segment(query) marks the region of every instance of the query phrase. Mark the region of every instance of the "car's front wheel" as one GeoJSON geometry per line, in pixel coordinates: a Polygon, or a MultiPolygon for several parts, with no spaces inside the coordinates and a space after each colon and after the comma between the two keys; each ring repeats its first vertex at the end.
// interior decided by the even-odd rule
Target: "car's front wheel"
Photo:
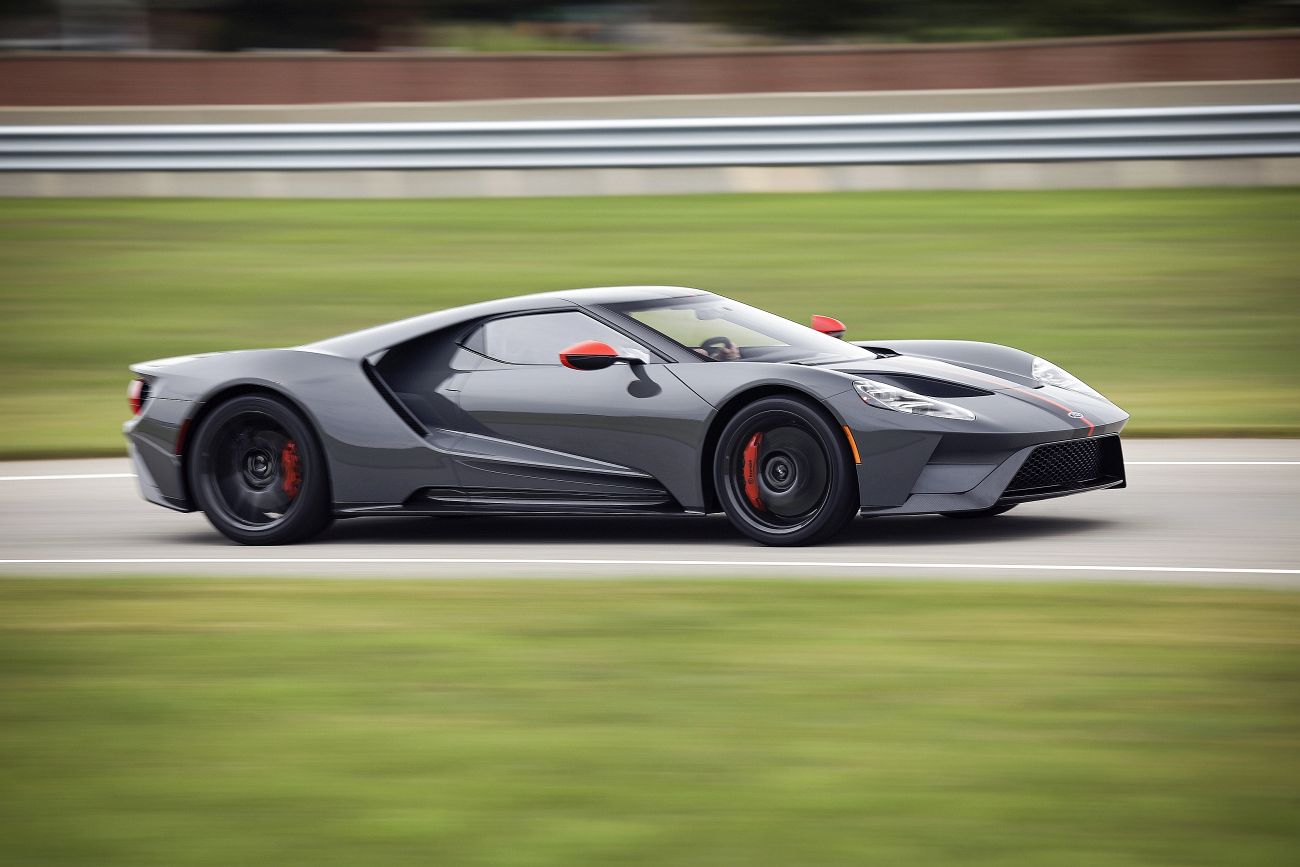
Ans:
{"type": "Polygon", "coordinates": [[[842,431],[832,423],[823,411],[808,401],[792,397],[769,397],[746,406],[727,423],[720,437],[714,461],[714,485],[724,511],[733,525],[748,537],[769,545],[806,545],[826,540],[843,529],[859,510],[856,474],[842,431]]]}
{"type": "Polygon", "coordinates": [[[188,483],[198,505],[215,528],[234,541],[252,545],[277,545],[303,541],[320,533],[332,520],[329,486],[324,457],[307,422],[286,402],[270,395],[242,395],[223,402],[201,421],[192,441],[187,468],[188,483]]]}

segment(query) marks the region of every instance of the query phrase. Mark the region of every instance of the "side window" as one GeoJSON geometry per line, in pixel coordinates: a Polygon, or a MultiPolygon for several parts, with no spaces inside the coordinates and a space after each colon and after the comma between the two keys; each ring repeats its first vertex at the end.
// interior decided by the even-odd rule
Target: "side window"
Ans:
{"type": "Polygon", "coordinates": [[[612,346],[621,354],[638,356],[650,360],[648,352],[625,335],[595,320],[583,313],[575,311],[521,315],[492,320],[480,327],[463,345],[496,360],[516,364],[559,366],[559,354],[563,349],[586,340],[602,341],[612,346]]]}

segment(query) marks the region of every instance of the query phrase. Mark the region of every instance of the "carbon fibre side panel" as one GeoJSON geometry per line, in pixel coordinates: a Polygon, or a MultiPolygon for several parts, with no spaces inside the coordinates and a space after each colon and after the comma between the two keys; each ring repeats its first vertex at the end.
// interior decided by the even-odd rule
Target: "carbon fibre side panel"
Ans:
{"type": "MultiPolygon", "coordinates": [[[[156,379],[158,397],[191,402],[197,414],[210,399],[233,388],[264,388],[285,397],[314,424],[327,457],[334,501],[340,509],[352,504],[401,502],[422,486],[454,486],[458,483],[452,459],[414,431],[379,393],[357,360],[304,350],[282,349],[226,353],[161,363],[148,370],[156,379]]],[[[147,438],[156,411],[152,406],[128,435],[140,449],[150,447],[147,438]]],[[[182,485],[179,462],[170,472],[173,482],[164,482],[163,473],[154,475],[160,486],[182,485]]]]}

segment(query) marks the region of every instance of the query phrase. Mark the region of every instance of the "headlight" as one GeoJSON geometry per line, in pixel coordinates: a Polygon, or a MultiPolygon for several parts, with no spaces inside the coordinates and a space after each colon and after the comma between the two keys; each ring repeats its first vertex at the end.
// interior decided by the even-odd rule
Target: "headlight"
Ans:
{"type": "Polygon", "coordinates": [[[1059,367],[1039,357],[1034,357],[1032,364],[1032,375],[1034,379],[1041,383],[1055,386],[1086,394],[1104,400],[1102,395],[1080,380],[1059,367]]]}
{"type": "Polygon", "coordinates": [[[895,386],[872,380],[862,379],[854,382],[854,386],[864,402],[892,410],[920,415],[963,420],[975,420],[975,414],[966,408],[920,395],[895,386]]]}

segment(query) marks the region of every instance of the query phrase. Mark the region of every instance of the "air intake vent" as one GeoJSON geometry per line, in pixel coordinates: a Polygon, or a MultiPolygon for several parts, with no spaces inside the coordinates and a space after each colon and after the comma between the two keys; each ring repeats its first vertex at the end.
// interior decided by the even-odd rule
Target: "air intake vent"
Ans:
{"type": "Polygon", "coordinates": [[[1017,473],[1004,493],[1007,498],[1023,497],[1031,498],[1035,495],[1093,487],[1121,477],[1122,470],[1115,468],[1119,460],[1117,439],[1109,436],[1056,443],[1040,446],[1033,451],[1017,473]]]}
{"type": "Polygon", "coordinates": [[[993,392],[948,381],[915,375],[888,373],[878,373],[866,371],[845,371],[854,375],[858,375],[911,391],[927,397],[944,398],[974,397],[991,395],[993,392]]]}

